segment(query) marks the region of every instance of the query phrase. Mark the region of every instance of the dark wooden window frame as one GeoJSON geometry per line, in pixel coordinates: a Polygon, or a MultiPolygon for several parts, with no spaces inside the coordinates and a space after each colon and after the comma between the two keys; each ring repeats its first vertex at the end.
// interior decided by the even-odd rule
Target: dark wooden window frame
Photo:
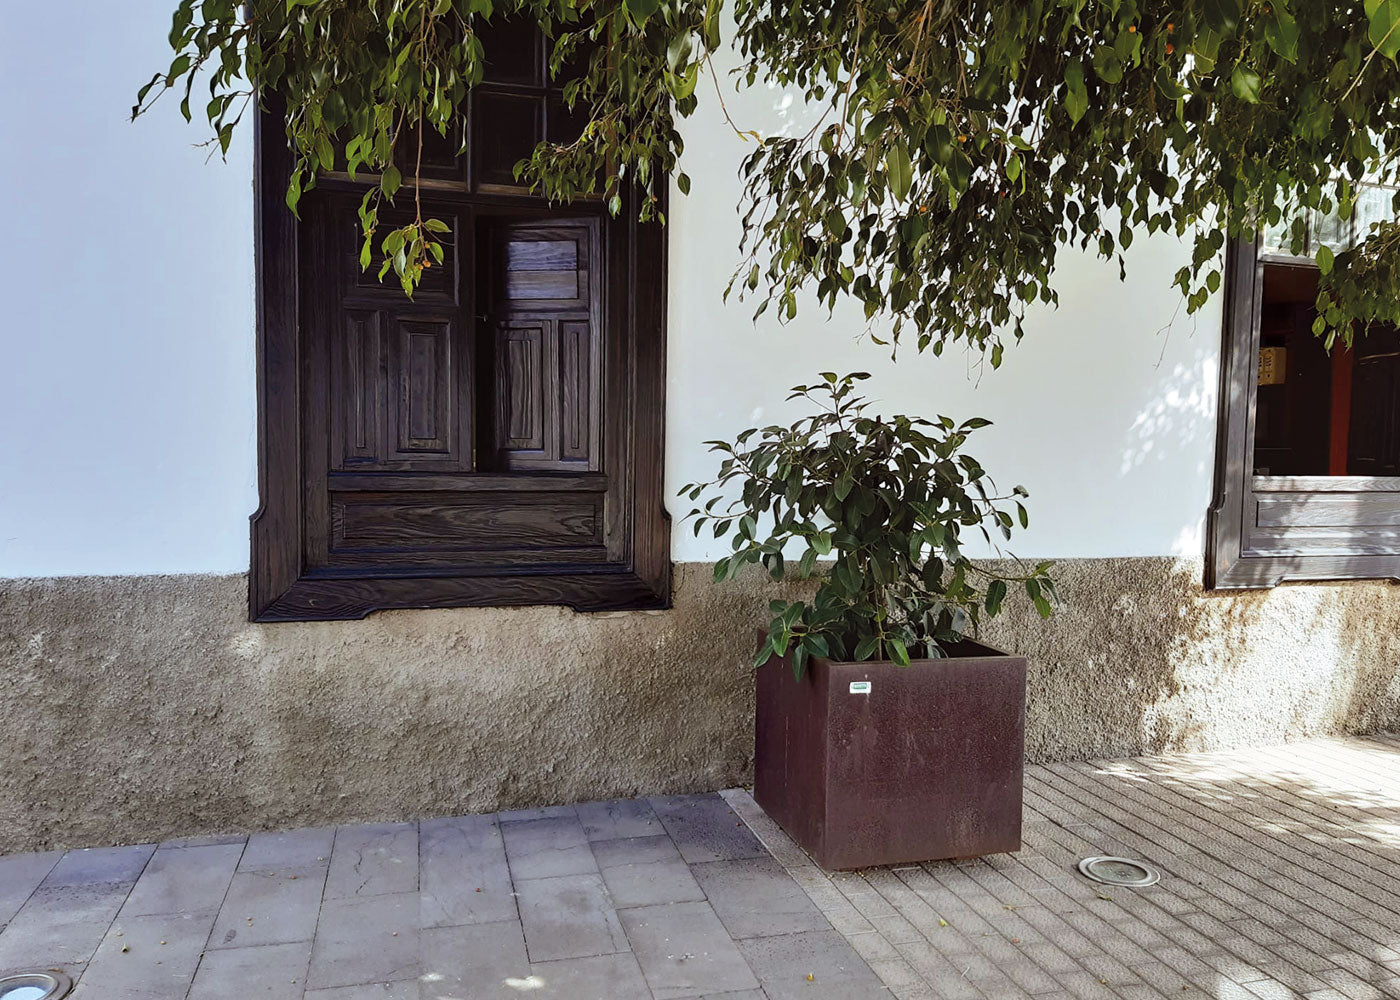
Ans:
{"type": "MultiPolygon", "coordinates": [[[[624,318],[626,355],[607,391],[620,409],[618,439],[606,443],[626,459],[619,464],[626,479],[623,507],[610,513],[623,533],[613,541],[619,557],[600,565],[517,567],[477,574],[331,572],[306,565],[304,537],[305,502],[301,416],[308,381],[300,326],[305,290],[300,287],[299,223],[285,206],[285,185],[292,163],[275,100],[257,121],[255,133],[257,371],[259,508],[251,517],[250,619],[257,621],[292,621],[360,618],[381,609],[554,604],[582,611],[665,608],[670,606],[670,521],[663,494],[664,391],[667,270],[665,230],[657,223],[640,224],[630,192],[614,225],[627,228],[608,283],[621,282],[628,306],[624,318]]],[[[521,490],[522,478],[497,476],[503,489],[521,490]]],[[[522,207],[541,203],[521,198],[522,207]]]]}
{"type": "Polygon", "coordinates": [[[1205,585],[1212,589],[1267,588],[1283,582],[1353,579],[1400,579],[1400,478],[1356,476],[1258,476],[1253,474],[1258,353],[1260,345],[1264,265],[1272,263],[1308,266],[1306,261],[1261,252],[1256,240],[1237,240],[1227,254],[1214,500],[1208,512],[1205,585]]]}

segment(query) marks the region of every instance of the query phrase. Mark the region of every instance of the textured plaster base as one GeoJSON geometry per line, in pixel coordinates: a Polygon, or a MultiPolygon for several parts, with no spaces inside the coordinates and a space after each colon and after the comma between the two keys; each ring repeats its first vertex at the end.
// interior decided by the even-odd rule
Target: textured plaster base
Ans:
{"type": "MultiPolygon", "coordinates": [[[[0,742],[0,851],[154,840],[174,836],[483,811],[633,794],[723,788],[750,779],[752,743],[751,629],[762,620],[771,590],[755,577],[717,588],[704,565],[677,566],[673,611],[583,615],[555,608],[390,612],[359,622],[277,625],[247,624],[245,578],[193,576],[0,580],[0,703],[6,722],[0,742]]],[[[1027,752],[1032,761],[1217,748],[1400,727],[1400,587],[1382,583],[1295,586],[1224,596],[1201,593],[1199,567],[1166,559],[1069,560],[1058,567],[1064,610],[1048,624],[1019,608],[994,624],[984,638],[1031,658],[1027,752]]]]}

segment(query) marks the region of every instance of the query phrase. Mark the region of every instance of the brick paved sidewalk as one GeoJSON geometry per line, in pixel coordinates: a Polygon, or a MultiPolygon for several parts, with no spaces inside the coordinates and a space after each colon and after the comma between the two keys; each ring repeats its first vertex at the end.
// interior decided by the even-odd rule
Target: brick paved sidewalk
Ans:
{"type": "Polygon", "coordinates": [[[1374,737],[1209,754],[1035,766],[1027,770],[1024,850],[977,861],[874,869],[848,874],[823,874],[741,791],[723,794],[828,917],[899,998],[1036,998],[1040,1000],[1195,997],[1223,1000],[1368,1000],[1400,996],[1400,738],[1374,737]],[[1091,854],[1145,859],[1163,871],[1162,883],[1146,889],[1107,888],[1076,873],[1076,861],[1091,854]]]}
{"type": "Polygon", "coordinates": [[[271,996],[309,1000],[475,1000],[479,998],[810,1000],[1209,997],[1219,1000],[1363,1000],[1400,996],[1400,740],[1376,737],[1205,755],[1037,766],[1027,770],[1026,847],[1018,856],[824,874],[740,792],[588,804],[504,814],[0,858],[0,969],[61,967],[78,979],[74,1000],[238,1000],[271,996]],[[1147,859],[1165,873],[1158,887],[1108,890],[1077,875],[1073,863],[1091,853],[1147,859]]]}
{"type": "Polygon", "coordinates": [[[889,991],[717,794],[609,802],[460,818],[0,858],[0,971],[60,967],[78,980],[73,1000],[246,1000],[257,996],[317,1000],[468,1000],[523,997],[593,1000],[711,997],[739,1000],[828,997],[889,1000],[889,991]]]}

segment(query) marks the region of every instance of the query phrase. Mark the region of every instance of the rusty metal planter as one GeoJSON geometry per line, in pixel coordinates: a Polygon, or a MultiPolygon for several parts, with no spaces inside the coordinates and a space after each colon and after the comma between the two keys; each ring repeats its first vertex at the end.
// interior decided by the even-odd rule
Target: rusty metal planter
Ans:
{"type": "Polygon", "coordinates": [[[819,658],[810,661],[800,681],[794,680],[789,663],[774,658],[758,670],[754,793],[757,803],[824,867],[833,870],[1014,851],[1020,849],[1026,677],[1026,660],[970,641],[950,649],[949,659],[915,661],[905,669],[888,662],[835,662],[819,658]]]}

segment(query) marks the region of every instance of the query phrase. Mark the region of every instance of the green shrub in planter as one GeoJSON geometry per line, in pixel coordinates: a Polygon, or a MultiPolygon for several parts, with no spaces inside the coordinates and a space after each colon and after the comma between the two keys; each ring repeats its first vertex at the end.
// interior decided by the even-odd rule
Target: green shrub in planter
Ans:
{"type": "Polygon", "coordinates": [[[705,504],[691,511],[697,535],[709,525],[716,538],[732,535],[732,553],[716,562],[715,579],[733,578],[746,564],[761,564],[774,580],[820,576],[811,601],[772,601],[767,643],[758,652],[756,666],[792,651],[791,663],[798,678],[811,655],[841,660],[887,659],[906,666],[912,658],[941,658],[946,646],[975,631],[983,615],[996,616],[1013,585],[1023,590],[1044,618],[1051,614],[1054,588],[1048,561],[1026,567],[1022,575],[1002,575],[982,569],[964,554],[963,533],[974,529],[990,540],[992,529],[1008,540],[1015,525],[1028,526],[1024,487],[1001,496],[979,463],[961,450],[970,434],[990,421],[873,416],[855,386],[869,375],[823,373],[821,383],[794,387],[789,399],[806,398],[819,410],[793,424],[746,430],[733,442],[706,442],[724,456],[716,480],[684,486],[680,494],[705,504]]]}

